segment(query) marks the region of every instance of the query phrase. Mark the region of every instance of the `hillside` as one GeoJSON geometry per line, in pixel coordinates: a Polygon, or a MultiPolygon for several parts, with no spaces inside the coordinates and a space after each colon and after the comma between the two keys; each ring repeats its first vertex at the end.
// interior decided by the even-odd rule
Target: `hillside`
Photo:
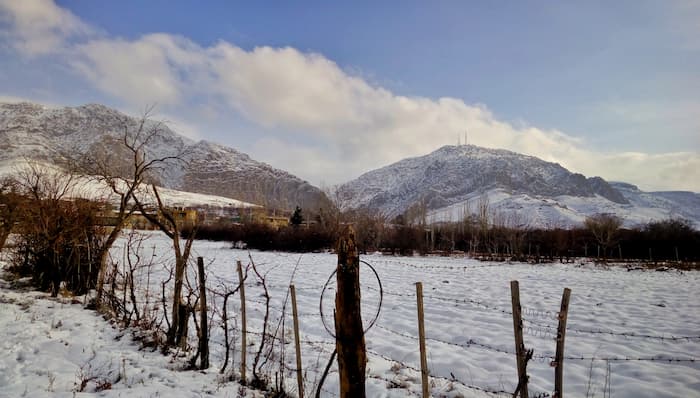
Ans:
{"type": "Polygon", "coordinates": [[[560,165],[509,151],[483,148],[469,145],[443,147],[425,156],[410,158],[367,173],[339,188],[339,196],[347,208],[367,208],[377,210],[390,217],[394,217],[406,211],[410,206],[421,203],[425,205],[428,221],[455,221],[477,211],[480,203],[488,203],[492,217],[500,217],[501,221],[517,226],[544,227],[568,227],[582,224],[586,216],[599,213],[614,213],[623,218],[628,226],[671,217],[684,217],[700,226],[700,195],[689,192],[661,192],[645,193],[626,184],[612,184],[599,177],[588,178],[580,174],[571,172],[560,165]]]}
{"type": "MultiPolygon", "coordinates": [[[[316,208],[326,198],[319,189],[288,173],[252,159],[247,155],[234,149],[204,141],[195,142],[174,132],[166,125],[162,125],[155,136],[145,146],[145,152],[153,158],[179,154],[184,161],[172,162],[157,170],[151,177],[154,182],[171,189],[221,196],[268,206],[290,209],[297,205],[310,208],[316,208]]],[[[58,164],[70,154],[101,151],[118,154],[125,149],[119,142],[126,127],[133,130],[137,125],[139,120],[102,105],[93,104],[76,107],[52,108],[30,103],[0,103],[0,165],[5,167],[25,158],[40,160],[58,164]]],[[[125,162],[129,157],[123,156],[125,162]]]]}

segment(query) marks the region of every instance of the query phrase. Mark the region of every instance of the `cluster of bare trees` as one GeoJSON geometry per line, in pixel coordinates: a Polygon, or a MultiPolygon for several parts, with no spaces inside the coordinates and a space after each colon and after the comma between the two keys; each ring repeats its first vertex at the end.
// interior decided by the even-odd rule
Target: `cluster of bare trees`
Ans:
{"type": "Polygon", "coordinates": [[[113,132],[106,140],[110,146],[94,147],[84,153],[71,154],[68,162],[69,172],[29,162],[27,168],[19,171],[15,178],[3,180],[0,186],[0,243],[4,243],[11,231],[18,235],[14,264],[16,270],[32,275],[36,284],[42,289],[49,290],[55,295],[62,284],[72,293],[83,294],[95,288],[97,306],[102,307],[106,281],[114,281],[115,267],[109,260],[110,250],[125,227],[130,216],[137,212],[147,219],[170,238],[175,259],[172,304],[167,340],[168,345],[178,345],[186,336],[186,330],[181,320],[183,283],[192,245],[192,239],[181,240],[179,226],[173,213],[163,201],[154,182],[158,170],[184,160],[181,152],[159,157],[148,151],[148,145],[160,135],[165,126],[150,119],[150,109],[135,123],[124,117],[121,131],[113,132]],[[99,200],[77,199],[86,196],[80,189],[86,189],[97,182],[100,187],[107,187],[109,194],[99,200]],[[109,227],[103,226],[105,220],[109,220],[109,227]]]}
{"type": "Polygon", "coordinates": [[[13,259],[14,269],[21,273],[32,276],[34,283],[44,290],[50,291],[53,296],[57,295],[62,282],[66,289],[77,294],[84,294],[96,283],[98,268],[96,255],[103,244],[104,228],[100,226],[97,217],[98,203],[86,200],[66,200],[76,194],[75,176],[50,167],[30,163],[14,178],[5,180],[4,186],[10,188],[1,194],[3,205],[3,217],[2,238],[4,242],[11,231],[17,234],[13,259]]]}
{"type": "Polygon", "coordinates": [[[9,177],[3,177],[0,181],[0,250],[2,250],[12,230],[19,219],[20,209],[23,201],[19,185],[16,179],[9,177]]]}

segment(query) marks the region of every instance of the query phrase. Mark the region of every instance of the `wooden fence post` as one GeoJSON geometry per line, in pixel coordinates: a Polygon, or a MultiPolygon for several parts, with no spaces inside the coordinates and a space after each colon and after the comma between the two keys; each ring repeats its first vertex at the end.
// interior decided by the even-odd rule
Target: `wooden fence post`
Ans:
{"type": "Polygon", "coordinates": [[[302,363],[300,343],[299,328],[297,305],[296,298],[295,287],[292,283],[290,286],[290,291],[292,303],[293,319],[294,331],[295,339],[296,359],[298,390],[298,398],[304,398],[304,386],[302,372],[302,363]]]}
{"type": "Polygon", "coordinates": [[[242,266],[240,260],[237,263],[237,270],[239,278],[240,287],[241,309],[241,328],[242,332],[241,343],[241,363],[240,367],[241,379],[241,384],[245,385],[246,381],[246,352],[247,348],[246,337],[246,315],[245,296],[244,279],[242,270],[242,266]]]}
{"type": "Polygon", "coordinates": [[[203,257],[198,257],[197,260],[199,279],[200,299],[200,330],[199,349],[201,357],[200,358],[200,369],[207,369],[209,366],[209,356],[208,333],[207,305],[206,294],[206,286],[203,257]]]}
{"type": "Polygon", "coordinates": [[[339,240],[337,251],[338,255],[337,274],[337,289],[335,301],[336,312],[335,319],[336,342],[340,383],[340,398],[365,398],[365,374],[367,358],[361,312],[359,269],[359,257],[355,241],[355,233],[352,227],[348,226],[339,240]]]}
{"type": "Polygon", "coordinates": [[[568,308],[571,290],[565,287],[562,299],[560,311],[558,315],[559,324],[558,325],[557,336],[556,355],[554,364],[555,368],[555,389],[553,398],[563,398],[563,360],[566,326],[568,315],[568,308]]]}
{"type": "Polygon", "coordinates": [[[522,323],[521,309],[519,291],[519,285],[518,281],[511,281],[511,287],[512,309],[514,331],[516,351],[516,359],[518,374],[518,384],[514,398],[519,393],[520,398],[528,398],[528,378],[526,370],[527,361],[526,357],[527,353],[524,345],[522,323]]]}
{"type": "Polygon", "coordinates": [[[419,342],[420,352],[421,370],[422,382],[422,397],[427,398],[430,396],[428,380],[428,373],[426,349],[425,339],[424,318],[423,296],[422,289],[422,283],[417,281],[416,286],[417,305],[418,319],[419,342]]]}

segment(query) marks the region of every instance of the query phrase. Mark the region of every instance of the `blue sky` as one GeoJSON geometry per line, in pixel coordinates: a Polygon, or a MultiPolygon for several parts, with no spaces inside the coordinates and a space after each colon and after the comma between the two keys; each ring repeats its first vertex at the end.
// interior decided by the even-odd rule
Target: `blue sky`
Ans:
{"type": "Polygon", "coordinates": [[[161,117],[170,121],[174,129],[196,139],[205,139],[229,145],[317,184],[336,184],[407,156],[421,155],[456,141],[466,130],[474,144],[510,149],[560,163],[573,171],[636,183],[645,189],[700,189],[700,39],[700,3],[689,1],[525,2],[274,2],[118,1],[0,1],[0,95],[7,100],[27,99],[61,106],[100,102],[133,114],[154,102],[161,117]]]}

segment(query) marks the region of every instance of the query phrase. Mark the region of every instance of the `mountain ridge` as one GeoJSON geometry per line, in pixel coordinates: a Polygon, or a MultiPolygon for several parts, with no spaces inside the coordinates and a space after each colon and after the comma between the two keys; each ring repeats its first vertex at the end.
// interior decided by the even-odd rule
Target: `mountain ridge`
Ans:
{"type": "MultiPolygon", "coordinates": [[[[156,171],[154,177],[159,184],[167,188],[198,193],[222,196],[276,208],[291,209],[297,205],[307,208],[316,208],[327,200],[321,191],[307,182],[289,173],[253,159],[238,150],[204,140],[194,141],[171,130],[166,124],[149,119],[149,127],[158,124],[158,133],[144,148],[152,158],[159,158],[175,154],[180,154],[184,162],[171,162],[156,171]]],[[[15,159],[26,158],[55,162],[65,158],[65,152],[120,151],[118,139],[123,136],[125,126],[136,126],[140,120],[101,104],[90,104],[74,107],[50,107],[34,103],[23,102],[19,103],[0,103],[0,162],[11,162],[15,159]]]]}
{"type": "Polygon", "coordinates": [[[588,215],[611,212],[633,220],[627,225],[635,225],[660,218],[677,217],[688,218],[699,226],[700,195],[695,193],[673,194],[664,202],[659,197],[670,196],[667,192],[645,193],[630,190],[622,191],[600,177],[586,177],[581,174],[571,172],[558,164],[507,150],[483,148],[472,145],[448,145],[422,156],[407,158],[384,167],[365,173],[356,179],[343,184],[338,190],[338,195],[347,208],[366,208],[378,211],[392,218],[404,213],[408,208],[417,204],[424,206],[429,219],[436,221],[457,221],[467,210],[474,212],[478,201],[483,196],[491,202],[492,210],[518,215],[518,219],[530,219],[529,224],[548,227],[568,227],[580,225],[588,215]],[[681,206],[680,197],[685,197],[686,208],[678,210],[672,208],[681,206]]]}
{"type": "MultiPolygon", "coordinates": [[[[338,187],[337,195],[342,208],[370,208],[392,218],[404,213],[411,205],[422,204],[427,219],[437,222],[458,220],[468,211],[474,212],[479,200],[488,199],[493,212],[507,213],[511,219],[525,220],[523,225],[553,227],[579,226],[587,216],[599,213],[616,213],[626,220],[626,225],[632,226],[659,219],[678,217],[688,219],[700,228],[700,194],[682,191],[642,192],[634,185],[622,182],[608,182],[600,177],[589,177],[570,171],[558,164],[507,150],[484,148],[471,145],[448,145],[426,155],[411,157],[366,173],[338,187]]],[[[154,181],[167,188],[225,197],[270,207],[290,209],[297,205],[309,209],[317,209],[328,203],[325,194],[309,183],[289,173],[253,159],[248,155],[235,149],[207,140],[194,141],[173,131],[163,124],[153,142],[146,148],[150,156],[157,157],[180,153],[184,161],[169,163],[154,174],[154,181]]],[[[76,107],[52,107],[31,103],[0,103],[0,166],[20,157],[55,162],[67,151],[91,152],[107,150],[117,154],[126,120],[131,126],[140,120],[101,104],[88,104],[76,107]]]]}

